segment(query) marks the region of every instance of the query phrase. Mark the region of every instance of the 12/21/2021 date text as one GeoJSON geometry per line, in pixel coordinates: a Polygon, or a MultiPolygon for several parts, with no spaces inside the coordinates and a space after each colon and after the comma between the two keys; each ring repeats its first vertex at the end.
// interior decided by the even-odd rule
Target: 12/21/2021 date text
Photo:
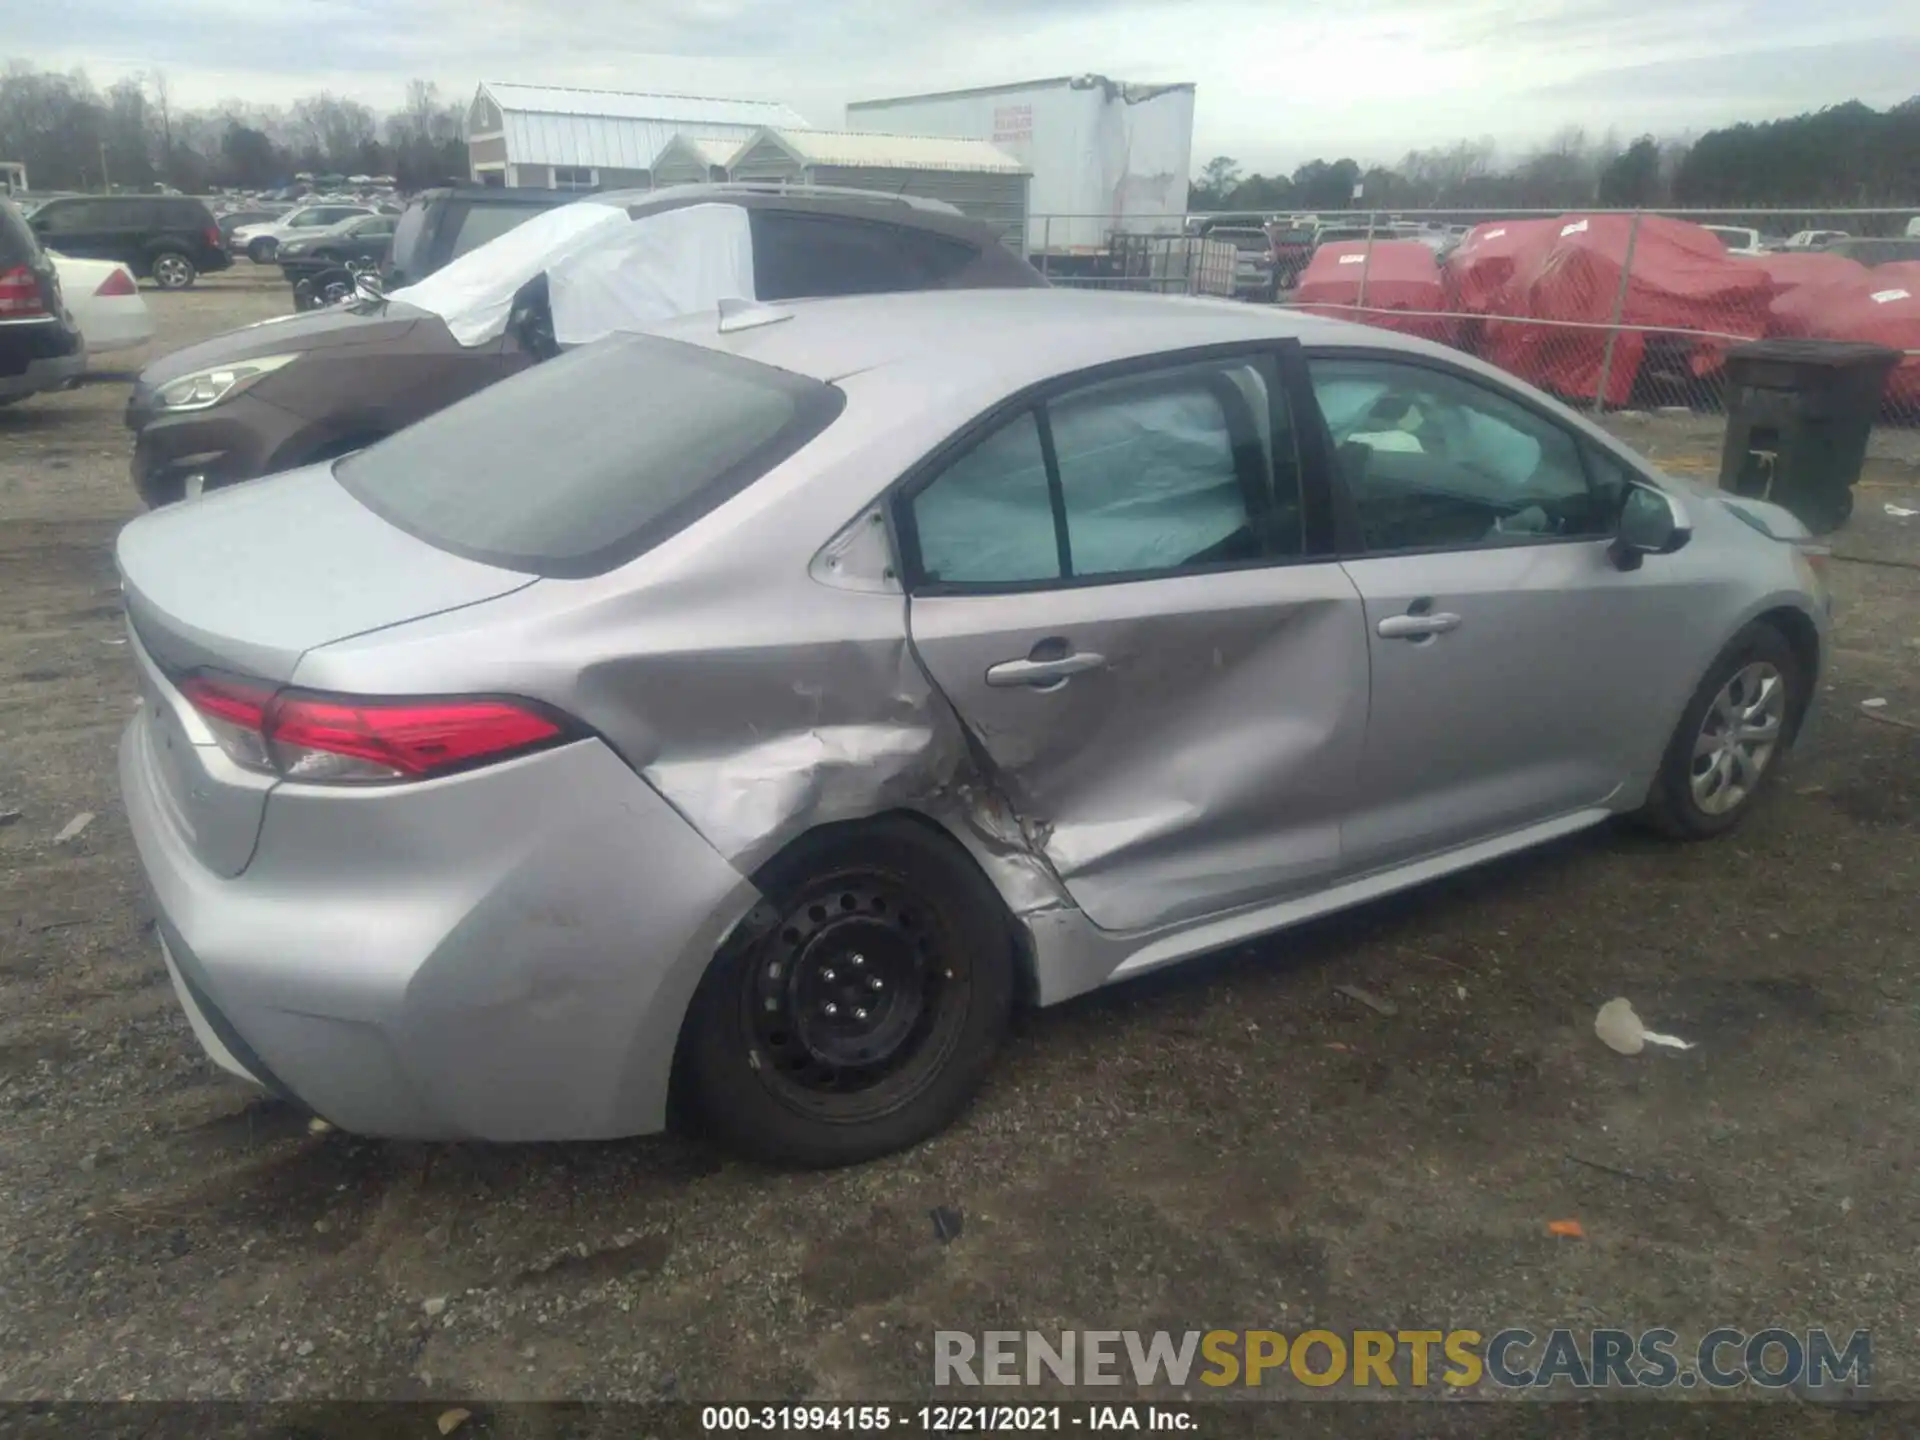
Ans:
{"type": "Polygon", "coordinates": [[[1194,1432],[1196,1422],[1190,1412],[1179,1408],[1144,1405],[1004,1405],[964,1404],[923,1406],[849,1405],[709,1406],[701,1410],[701,1427],[704,1433],[887,1433],[941,1435],[1149,1431],[1174,1434],[1194,1432]]]}

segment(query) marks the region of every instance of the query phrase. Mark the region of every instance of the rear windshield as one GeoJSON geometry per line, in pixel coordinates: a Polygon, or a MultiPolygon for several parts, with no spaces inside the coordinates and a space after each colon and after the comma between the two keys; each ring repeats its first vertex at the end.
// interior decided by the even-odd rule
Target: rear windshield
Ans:
{"type": "Polygon", "coordinates": [[[648,336],[620,335],[560,356],[440,412],[335,465],[336,479],[382,518],[439,549],[504,568],[543,576],[576,577],[602,573],[646,551],[738,493],[827,427],[843,407],[842,392],[827,384],[700,347],[648,336]]]}

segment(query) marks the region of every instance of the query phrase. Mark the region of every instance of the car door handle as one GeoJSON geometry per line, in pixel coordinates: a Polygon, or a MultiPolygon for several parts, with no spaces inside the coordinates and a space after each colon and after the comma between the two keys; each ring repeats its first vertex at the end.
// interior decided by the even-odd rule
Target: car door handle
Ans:
{"type": "Polygon", "coordinates": [[[1045,689],[1055,688],[1074,675],[1106,666],[1105,656],[1091,652],[1075,652],[1057,658],[1035,659],[1026,658],[1004,661],[990,667],[985,675],[987,685],[997,688],[1031,687],[1045,689]]]}
{"type": "Polygon", "coordinates": [[[1378,622],[1377,632],[1380,637],[1390,639],[1418,639],[1450,632],[1460,627],[1463,619],[1457,614],[1444,612],[1433,614],[1406,614],[1387,617],[1378,622]]]}

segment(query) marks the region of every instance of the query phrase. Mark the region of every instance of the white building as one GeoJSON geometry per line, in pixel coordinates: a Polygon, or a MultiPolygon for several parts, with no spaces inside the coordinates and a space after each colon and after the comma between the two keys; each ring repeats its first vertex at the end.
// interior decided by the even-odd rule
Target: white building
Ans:
{"type": "Polygon", "coordinates": [[[519,188],[606,189],[649,185],[654,162],[677,134],[692,140],[743,142],[764,127],[804,127],[806,122],[788,106],[772,102],[680,96],[484,82],[478,88],[468,114],[468,144],[474,181],[519,188]]]}

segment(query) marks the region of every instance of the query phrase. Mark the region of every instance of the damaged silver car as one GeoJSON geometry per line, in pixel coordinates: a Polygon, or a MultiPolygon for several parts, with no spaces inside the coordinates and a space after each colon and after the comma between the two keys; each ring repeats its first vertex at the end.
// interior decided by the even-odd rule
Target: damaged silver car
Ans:
{"type": "Polygon", "coordinates": [[[1776,774],[1818,688],[1828,616],[1819,551],[1786,511],[1670,481],[1566,408],[1458,352],[1325,319],[1216,302],[1031,289],[734,305],[583,346],[352,456],[135,520],[117,547],[144,699],[122,742],[121,777],[170,972],[198,1039],[218,1063],[353,1132],[508,1140],[627,1136],[662,1128],[673,1108],[746,1153],[806,1165],[850,1162],[914,1143],[952,1121],[976,1089],[1017,1003],[1050,1003],[1633,812],[1682,837],[1734,825],[1776,774]]]}

